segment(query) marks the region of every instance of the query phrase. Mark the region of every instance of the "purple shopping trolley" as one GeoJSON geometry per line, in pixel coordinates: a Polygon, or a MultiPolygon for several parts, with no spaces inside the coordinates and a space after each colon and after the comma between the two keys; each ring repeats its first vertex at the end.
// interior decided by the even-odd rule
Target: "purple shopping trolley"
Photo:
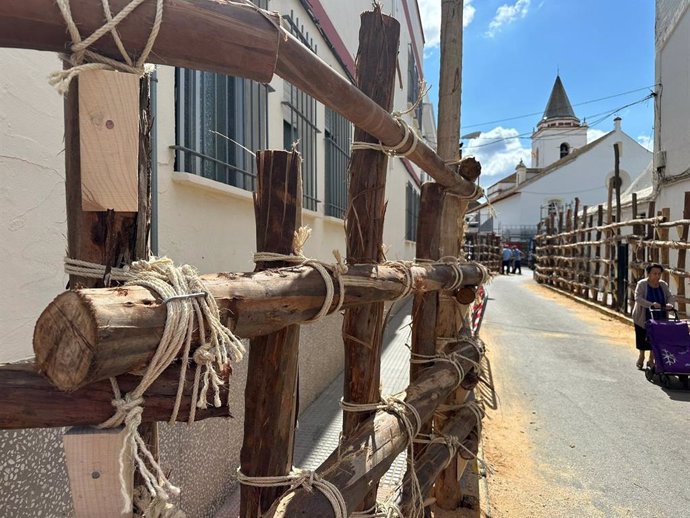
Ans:
{"type": "Polygon", "coordinates": [[[678,376],[684,388],[688,389],[688,375],[690,375],[690,334],[687,321],[679,321],[677,311],[673,310],[650,310],[651,319],[646,322],[646,331],[655,361],[655,366],[646,370],[646,376],[649,381],[654,381],[656,376],[663,386],[669,388],[671,381],[670,376],[678,376]],[[674,320],[669,319],[665,320],[654,318],[654,313],[662,314],[666,311],[671,311],[675,316],[674,320]]]}

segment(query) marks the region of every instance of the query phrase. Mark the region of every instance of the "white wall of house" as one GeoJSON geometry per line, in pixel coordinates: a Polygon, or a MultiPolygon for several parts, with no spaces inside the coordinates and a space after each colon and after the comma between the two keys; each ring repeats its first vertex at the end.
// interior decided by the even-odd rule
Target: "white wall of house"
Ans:
{"type": "Polygon", "coordinates": [[[684,191],[690,191],[690,64],[688,60],[688,49],[690,49],[690,0],[672,1],[657,0],[656,82],[660,84],[655,106],[655,167],[664,181],[658,182],[657,208],[670,207],[674,212],[681,213],[684,201],[684,191]]]}
{"type": "MultiPolygon", "coordinates": [[[[5,264],[0,280],[8,295],[0,303],[0,332],[3,337],[0,361],[12,361],[32,355],[31,339],[34,323],[47,304],[64,289],[66,278],[61,269],[66,247],[66,224],[64,190],[63,99],[47,83],[47,75],[61,66],[55,54],[0,49],[0,171],[3,180],[0,190],[0,241],[5,264]]],[[[202,272],[252,270],[255,245],[254,215],[251,192],[175,168],[175,72],[172,67],[158,66],[156,87],[157,218],[158,253],[197,267],[202,272]]],[[[210,516],[230,490],[239,458],[243,421],[243,392],[246,373],[246,361],[235,369],[232,383],[234,420],[210,420],[192,426],[162,427],[162,463],[173,470],[173,478],[183,486],[183,501],[189,516],[210,516]],[[228,455],[194,454],[197,445],[211,441],[228,455]]],[[[13,509],[13,516],[68,515],[71,508],[59,430],[0,432],[0,471],[10,459],[12,486],[0,493],[0,509],[13,509]]],[[[302,409],[336,376],[342,366],[342,348],[338,347],[342,317],[337,314],[301,328],[300,395],[302,409]],[[323,349],[323,336],[331,337],[332,348],[323,349]]],[[[386,194],[388,201],[384,238],[390,259],[408,259],[414,257],[414,243],[405,239],[406,190],[408,182],[417,183],[398,158],[389,161],[386,194]]],[[[331,262],[333,248],[345,252],[343,220],[326,215],[321,202],[315,210],[304,210],[302,221],[314,230],[304,252],[309,256],[331,262]]],[[[360,11],[370,9],[371,2],[359,0],[353,2],[325,1],[326,10],[354,57],[356,53],[360,11]]],[[[394,110],[407,109],[407,46],[411,40],[401,2],[396,0],[384,4],[384,11],[401,19],[401,41],[400,62],[402,85],[396,80],[394,110]]],[[[296,0],[271,0],[269,8],[288,15],[291,9],[318,46],[318,55],[336,70],[342,70],[312,21],[296,0]]],[[[283,148],[283,79],[273,78],[269,95],[268,148],[283,148]]],[[[325,107],[317,102],[316,117],[317,199],[325,200],[324,131],[325,107]]],[[[417,44],[422,45],[421,24],[416,18],[411,21],[417,44]]],[[[411,17],[417,17],[415,2],[407,0],[411,17]]]]}

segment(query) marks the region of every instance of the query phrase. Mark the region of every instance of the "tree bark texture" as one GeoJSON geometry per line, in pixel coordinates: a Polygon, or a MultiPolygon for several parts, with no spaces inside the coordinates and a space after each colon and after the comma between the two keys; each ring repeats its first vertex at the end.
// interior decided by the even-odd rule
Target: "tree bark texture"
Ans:
{"type": "MultiPolygon", "coordinates": [[[[460,117],[461,109],[463,10],[463,0],[443,0],[441,4],[441,59],[439,89],[438,153],[441,158],[447,161],[453,161],[459,158],[460,117]]],[[[470,200],[448,195],[444,197],[441,221],[441,255],[458,256],[463,249],[464,217],[470,200]]],[[[447,293],[441,293],[440,297],[436,329],[438,337],[452,337],[463,326],[468,306],[461,306],[447,293]]],[[[437,504],[444,509],[455,509],[459,506],[461,498],[456,462],[451,462],[439,477],[436,487],[437,504]]],[[[451,395],[448,399],[449,404],[462,402],[457,395],[451,395]]],[[[444,426],[445,418],[436,418],[436,428],[444,426]]]]}
{"type": "MultiPolygon", "coordinates": [[[[218,0],[165,0],[163,22],[149,58],[152,63],[184,67],[244,77],[267,84],[275,73],[337,112],[388,146],[395,146],[404,138],[404,132],[389,113],[374,102],[279,25],[279,17],[236,2],[222,2],[218,0]],[[204,27],[203,37],[197,27],[204,27]]],[[[0,3],[0,46],[62,52],[71,44],[62,15],[53,0],[6,0],[0,3]]],[[[416,149],[407,157],[440,183],[463,195],[474,193],[474,184],[462,177],[455,166],[449,166],[424,141],[418,141],[416,149]]],[[[125,48],[133,55],[138,55],[146,44],[154,17],[155,2],[145,2],[117,26],[125,48]]],[[[104,18],[100,3],[87,0],[70,0],[73,17],[84,37],[102,26],[104,18]]],[[[102,37],[91,49],[111,58],[120,59],[119,52],[111,37],[102,37]]],[[[109,0],[113,13],[119,12],[130,0],[109,0]]]]}
{"type": "MultiPolygon", "coordinates": [[[[250,343],[247,380],[245,394],[244,438],[240,456],[241,470],[245,475],[262,477],[286,475],[291,471],[293,457],[295,420],[297,408],[297,380],[300,327],[297,323],[271,333],[253,338],[250,343]]],[[[296,151],[262,151],[257,154],[257,188],[255,199],[256,233],[257,251],[293,255],[294,232],[301,226],[301,156],[296,151]]],[[[280,494],[282,488],[260,488],[242,485],[241,490],[241,518],[257,518],[263,514],[280,494]]],[[[276,266],[284,266],[285,263],[257,263],[257,271],[276,266]]]]}
{"type": "MultiPolygon", "coordinates": [[[[423,448],[419,456],[415,461],[415,472],[419,482],[422,495],[426,498],[432,491],[434,483],[446,465],[455,460],[455,454],[451,459],[451,451],[446,444],[439,443],[421,444],[423,448]]],[[[448,421],[440,432],[443,436],[456,438],[462,443],[467,440],[476,428],[476,416],[468,409],[461,409],[449,417],[448,421]]],[[[403,515],[408,517],[415,503],[412,498],[411,485],[411,476],[409,470],[402,481],[402,489],[399,493],[398,503],[403,515]]],[[[460,449],[456,453],[461,455],[465,451],[460,449]]]]}
{"type": "MultiPolygon", "coordinates": [[[[437,183],[428,182],[423,184],[421,190],[416,249],[416,258],[424,260],[437,260],[441,257],[439,251],[440,237],[440,219],[443,194],[443,187],[437,183]]],[[[412,354],[432,356],[436,351],[436,325],[438,306],[438,292],[428,292],[414,294],[412,313],[412,329],[411,348],[412,354]]],[[[423,364],[410,363],[410,383],[414,383],[423,369],[423,364]]],[[[419,433],[426,434],[431,433],[432,424],[430,420],[422,426],[419,433]]],[[[424,447],[416,443],[412,448],[416,459],[424,447]]]]}
{"type": "MultiPolygon", "coordinates": [[[[72,392],[61,392],[47,379],[39,374],[36,365],[31,363],[0,364],[0,429],[43,428],[52,427],[97,425],[109,419],[115,411],[112,404],[113,390],[109,380],[100,381],[72,392]]],[[[174,407],[180,374],[180,365],[171,365],[146,392],[142,420],[146,423],[169,420],[174,407]]],[[[188,421],[194,376],[194,369],[187,369],[182,400],[177,421],[188,421]]],[[[195,419],[200,420],[212,417],[230,417],[227,406],[216,408],[211,406],[206,409],[197,409],[195,419]]],[[[119,386],[124,393],[133,390],[142,378],[136,375],[126,374],[118,377],[119,386]]],[[[227,399],[227,382],[222,388],[221,399],[227,399]]]]}
{"type": "MultiPolygon", "coordinates": [[[[322,477],[335,485],[343,496],[349,514],[357,508],[369,492],[373,481],[379,480],[386,472],[398,454],[404,450],[408,443],[407,432],[398,417],[385,411],[378,411],[359,426],[351,437],[343,442],[316,471],[322,477]]],[[[458,371],[446,362],[439,362],[424,370],[415,384],[408,387],[405,401],[417,410],[423,422],[429,420],[440,402],[449,394],[458,381],[458,371]]],[[[284,494],[267,513],[267,517],[290,517],[329,518],[334,515],[331,505],[322,493],[314,489],[307,491],[302,487],[284,494]]],[[[480,360],[476,349],[466,341],[461,340],[456,344],[450,344],[449,352],[457,351],[475,361],[480,360]]],[[[463,360],[461,364],[468,373],[471,363],[463,360]]],[[[473,378],[467,388],[471,388],[477,381],[473,378]]],[[[467,375],[463,384],[468,380],[467,375]]]]}
{"type": "MultiPolygon", "coordinates": [[[[380,151],[368,150],[354,150],[352,154],[348,171],[349,177],[348,209],[346,219],[347,264],[378,263],[383,262],[383,230],[386,204],[385,199],[385,186],[388,156],[380,151]]],[[[383,301],[346,309],[343,321],[343,337],[345,348],[345,365],[344,400],[355,403],[368,403],[380,400],[379,386],[380,376],[380,351],[382,335],[383,301]]],[[[357,73],[360,89],[387,111],[391,110],[399,39],[399,24],[396,19],[381,14],[380,6],[376,6],[374,11],[362,13],[357,60],[357,73]]],[[[346,437],[367,415],[363,414],[344,413],[343,430],[346,437]]],[[[377,142],[376,138],[355,127],[354,141],[377,142]]]]}
{"type": "MultiPolygon", "coordinates": [[[[347,264],[371,263],[375,264],[383,262],[383,231],[386,206],[385,189],[389,155],[376,150],[354,150],[351,156],[348,173],[349,178],[348,209],[346,217],[347,264]]],[[[346,309],[343,318],[344,366],[344,400],[353,403],[370,403],[380,400],[380,359],[383,331],[384,302],[377,302],[346,309]]],[[[359,35],[359,47],[356,60],[358,84],[361,91],[388,112],[392,110],[400,29],[399,22],[393,18],[382,14],[380,6],[376,3],[373,11],[362,13],[359,35]]],[[[370,414],[343,412],[343,436],[348,437],[353,431],[370,414]]],[[[354,133],[354,141],[375,143],[378,139],[357,126],[354,133]]],[[[378,484],[374,483],[369,494],[362,505],[365,510],[375,503],[378,484]]]]}
{"type": "MultiPolygon", "coordinates": [[[[159,298],[144,287],[128,286],[113,288],[69,291],[61,294],[42,312],[34,331],[34,348],[39,369],[62,390],[73,390],[97,380],[139,369],[145,366],[157,347],[165,325],[166,309],[159,298]]],[[[218,302],[222,321],[240,337],[247,338],[267,334],[291,324],[303,323],[314,317],[322,306],[326,290],[322,276],[308,265],[244,274],[221,273],[202,276],[208,291],[218,302]]],[[[362,265],[350,267],[344,278],[346,286],[344,307],[371,302],[393,300],[404,290],[405,276],[400,270],[389,266],[362,265]]],[[[422,291],[434,291],[451,284],[454,278],[452,268],[446,265],[425,265],[412,268],[415,289],[422,291]]],[[[467,285],[480,285],[482,278],[481,270],[475,265],[467,264],[462,267],[467,285]]],[[[194,336],[192,347],[198,346],[198,336],[194,336]]],[[[332,307],[338,303],[336,295],[332,307]]]]}

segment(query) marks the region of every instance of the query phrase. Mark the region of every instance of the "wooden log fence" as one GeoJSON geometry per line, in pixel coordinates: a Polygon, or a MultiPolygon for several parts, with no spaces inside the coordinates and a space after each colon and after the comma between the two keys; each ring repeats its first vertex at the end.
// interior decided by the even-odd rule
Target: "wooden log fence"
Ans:
{"type": "MultiPolygon", "coordinates": [[[[462,402],[477,382],[483,347],[457,317],[467,289],[470,294],[500,267],[500,237],[480,236],[471,246],[471,261],[433,262],[441,256],[459,256],[467,200],[482,193],[475,182],[481,166],[473,159],[445,160],[414,134],[401,151],[439,183],[422,186],[422,192],[437,213],[419,221],[420,263],[384,262],[380,254],[385,202],[383,197],[387,155],[379,152],[361,151],[361,175],[352,174],[347,235],[348,264],[315,266],[300,255],[292,237],[301,220],[300,161],[297,152],[261,151],[256,155],[259,178],[255,204],[258,251],[281,254],[277,263],[258,257],[256,271],[249,273],[218,273],[201,276],[205,292],[180,295],[185,298],[202,296],[216,302],[222,323],[239,338],[252,338],[246,391],[245,433],[241,456],[242,518],[261,516],[331,516],[332,504],[320,493],[295,487],[287,493],[253,483],[273,476],[288,477],[292,462],[299,379],[297,373],[300,325],[343,307],[354,318],[346,318],[343,338],[361,342],[350,348],[345,394],[358,402],[378,404],[379,365],[376,351],[364,359],[360,343],[381,343],[383,303],[415,294],[415,320],[421,316],[431,324],[415,328],[415,348],[440,355],[414,370],[405,396],[367,414],[347,418],[343,442],[316,472],[341,494],[347,513],[375,501],[374,486],[424,423],[430,423],[439,404],[452,394],[451,402],[462,402]],[[455,198],[450,216],[441,221],[439,200],[455,198]],[[366,167],[372,160],[381,162],[379,180],[366,167]],[[450,302],[447,313],[439,308],[440,291],[450,302]],[[443,347],[437,350],[439,328],[444,336],[443,347]],[[367,382],[355,389],[357,380],[367,382]]],[[[0,366],[0,387],[5,395],[0,405],[0,429],[100,424],[113,414],[111,378],[117,376],[123,395],[141,383],[138,373],[155,360],[171,309],[153,289],[134,285],[106,287],[111,273],[127,280],[126,264],[148,255],[146,239],[150,223],[149,192],[150,187],[148,90],[144,80],[140,91],[137,198],[130,209],[81,211],[86,190],[81,181],[86,166],[80,158],[79,80],[75,78],[66,100],[65,117],[69,256],[105,266],[105,275],[95,280],[73,272],[70,291],[61,294],[40,314],[34,334],[35,361],[0,366]]],[[[247,4],[207,1],[164,1],[165,15],[150,57],[155,62],[229,74],[269,82],[274,72],[356,124],[358,138],[393,147],[409,138],[405,124],[391,114],[390,92],[376,92],[383,86],[378,73],[361,69],[359,76],[372,84],[353,86],[281,27],[277,16],[247,4]],[[201,43],[194,28],[204,25],[205,37],[201,43]]],[[[62,15],[53,1],[27,0],[0,4],[0,46],[62,52],[70,44],[62,15]]],[[[154,423],[174,416],[184,421],[195,408],[196,419],[230,415],[227,406],[204,408],[195,399],[199,372],[173,358],[144,393],[142,423],[154,423]]],[[[154,2],[144,2],[136,14],[119,21],[118,30],[124,47],[137,54],[145,47],[154,13],[154,2]]],[[[406,480],[417,479],[427,495],[456,450],[431,445],[419,457],[421,470],[409,471],[406,480]]],[[[435,426],[454,444],[477,442],[478,414],[462,408],[435,426]]],[[[102,3],[91,0],[70,0],[71,12],[84,35],[95,32],[103,23],[102,3]]],[[[198,322],[185,330],[188,350],[176,352],[182,359],[205,345],[212,333],[198,322]]],[[[372,21],[367,38],[388,34],[396,22],[376,8],[362,18],[372,21]]],[[[398,503],[405,509],[417,509],[422,503],[406,484],[400,490],[398,503]]],[[[91,49],[114,59],[120,54],[112,38],[100,38],[91,49]]],[[[390,45],[390,66],[380,74],[391,76],[383,89],[392,89],[398,42],[390,45]]],[[[156,457],[157,430],[154,424],[143,437],[156,457]]],[[[371,67],[381,66],[379,42],[369,48],[371,67]]],[[[455,471],[442,490],[457,499],[455,471]]],[[[110,0],[112,11],[119,12],[129,0],[110,0]]],[[[230,375],[230,368],[218,373],[221,384],[230,375]]],[[[459,128],[459,113],[447,122],[459,128]]],[[[228,397],[225,384],[216,398],[228,397]]],[[[76,515],[95,516],[93,508],[76,515]]],[[[457,134],[447,135],[456,147],[457,134]]]]}
{"type": "MultiPolygon", "coordinates": [[[[597,224],[593,225],[594,217],[586,206],[580,214],[574,214],[572,228],[560,226],[564,231],[558,233],[548,219],[541,221],[539,228],[543,231],[536,236],[536,264],[534,276],[538,282],[564,290],[582,298],[630,316],[634,302],[634,292],[637,281],[645,276],[644,268],[650,263],[659,262],[664,266],[666,279],[671,281],[671,290],[678,295],[679,312],[687,317],[686,281],[690,276],[686,259],[689,246],[687,240],[690,223],[690,193],[686,193],[683,211],[679,218],[674,220],[670,209],[665,208],[655,213],[655,203],[650,203],[645,217],[635,217],[622,221],[611,221],[610,208],[607,215],[608,222],[604,224],[604,206],[597,206],[597,224]]],[[[639,215],[637,197],[633,197],[632,212],[634,216],[639,215]]]]}

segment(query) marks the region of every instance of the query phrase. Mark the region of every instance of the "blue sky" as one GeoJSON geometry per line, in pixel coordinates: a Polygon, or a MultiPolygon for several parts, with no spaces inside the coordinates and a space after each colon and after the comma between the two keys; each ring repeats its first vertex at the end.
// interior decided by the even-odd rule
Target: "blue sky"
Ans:
{"type": "MultiPolygon", "coordinates": [[[[489,185],[501,177],[511,173],[521,157],[530,166],[530,135],[545,107],[558,70],[577,116],[590,124],[589,141],[613,128],[613,117],[622,116],[622,129],[649,148],[653,129],[653,102],[648,100],[626,108],[621,107],[640,100],[649,94],[654,83],[654,0],[465,0],[461,136],[481,130],[481,137],[464,143],[464,154],[473,154],[479,158],[483,165],[482,185],[489,185]],[[525,134],[524,138],[507,138],[525,134]]],[[[424,72],[432,102],[436,106],[439,71],[438,29],[440,22],[440,0],[419,0],[426,37],[424,72]]]]}

